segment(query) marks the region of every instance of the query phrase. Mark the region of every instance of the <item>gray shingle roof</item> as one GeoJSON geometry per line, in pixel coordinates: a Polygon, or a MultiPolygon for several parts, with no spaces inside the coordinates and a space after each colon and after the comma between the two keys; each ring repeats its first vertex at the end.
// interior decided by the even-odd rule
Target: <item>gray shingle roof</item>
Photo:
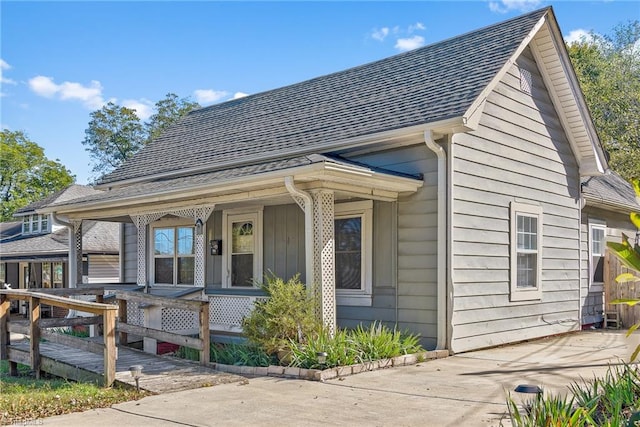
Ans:
{"type": "Polygon", "coordinates": [[[551,8],[546,8],[494,25],[418,49],[368,64],[303,82],[193,111],[184,117],[121,166],[100,179],[103,184],[189,169],[223,168],[254,161],[297,156],[303,154],[332,152],[344,140],[462,116],[514,52],[534,26],[551,8]]]}
{"type": "Polygon", "coordinates": [[[62,202],[83,197],[88,195],[103,192],[88,186],[73,184],[46,197],[30,204],[15,211],[15,215],[18,216],[27,215],[35,212],[37,209],[50,204],[58,202],[62,202]]]}
{"type": "MultiPolygon", "coordinates": [[[[0,241],[0,259],[5,260],[13,257],[27,255],[36,256],[68,256],[69,244],[68,231],[65,227],[54,232],[40,235],[30,235],[14,237],[9,237],[0,241]]],[[[119,224],[103,222],[85,221],[83,225],[83,253],[119,253],[119,224]]]]}
{"type": "Polygon", "coordinates": [[[634,190],[631,184],[614,172],[605,175],[589,177],[582,180],[582,193],[589,205],[613,205],[631,212],[636,211],[640,212],[640,205],[638,204],[634,190]]]}

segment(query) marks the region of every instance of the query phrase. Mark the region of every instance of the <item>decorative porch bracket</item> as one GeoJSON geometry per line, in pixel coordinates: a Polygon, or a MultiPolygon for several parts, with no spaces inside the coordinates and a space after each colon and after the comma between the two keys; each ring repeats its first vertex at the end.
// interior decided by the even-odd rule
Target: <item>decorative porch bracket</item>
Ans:
{"type": "MultiPolygon", "coordinates": [[[[145,286],[148,280],[147,271],[147,226],[151,223],[169,214],[182,217],[193,218],[194,224],[199,218],[205,225],[215,206],[213,205],[181,209],[162,211],[139,215],[130,215],[137,229],[137,242],[138,246],[137,255],[137,284],[140,286],[145,286]]],[[[205,231],[202,234],[194,236],[194,250],[195,254],[194,265],[194,286],[204,287],[205,283],[205,231]]]]}
{"type": "Polygon", "coordinates": [[[314,283],[316,287],[316,292],[320,291],[319,300],[319,313],[324,324],[328,328],[331,335],[335,333],[336,325],[335,271],[334,213],[334,192],[322,190],[312,193],[313,202],[314,250],[314,283]]]}

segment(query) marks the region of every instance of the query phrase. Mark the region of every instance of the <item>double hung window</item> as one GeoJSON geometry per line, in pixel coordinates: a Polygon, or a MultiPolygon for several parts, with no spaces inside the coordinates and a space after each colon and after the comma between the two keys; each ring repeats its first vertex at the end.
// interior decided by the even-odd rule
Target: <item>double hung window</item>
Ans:
{"type": "Polygon", "coordinates": [[[194,239],[194,226],[161,226],[153,229],[154,253],[154,282],[158,284],[189,285],[194,284],[194,268],[195,262],[194,239]]]}
{"type": "Polygon", "coordinates": [[[541,299],[542,230],[542,207],[513,202],[511,206],[511,301],[541,299]]]}

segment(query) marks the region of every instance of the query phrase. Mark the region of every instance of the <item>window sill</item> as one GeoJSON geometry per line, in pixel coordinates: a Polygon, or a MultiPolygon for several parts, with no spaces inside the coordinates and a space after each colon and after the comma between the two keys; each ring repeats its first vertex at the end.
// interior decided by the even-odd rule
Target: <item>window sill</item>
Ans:
{"type": "Polygon", "coordinates": [[[368,307],[372,306],[372,297],[370,294],[352,295],[346,295],[338,293],[336,295],[336,304],[339,306],[368,306],[368,307]]]}
{"type": "Polygon", "coordinates": [[[537,289],[526,290],[524,289],[517,289],[519,290],[512,291],[510,295],[510,301],[537,301],[541,300],[542,296],[541,290],[537,289]]]}

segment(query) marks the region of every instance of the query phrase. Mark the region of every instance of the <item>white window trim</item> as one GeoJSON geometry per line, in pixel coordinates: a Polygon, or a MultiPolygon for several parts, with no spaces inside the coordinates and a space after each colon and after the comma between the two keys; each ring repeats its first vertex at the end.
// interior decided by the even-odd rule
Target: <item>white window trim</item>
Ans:
{"type": "Polygon", "coordinates": [[[222,245],[222,288],[243,288],[241,287],[232,287],[231,282],[231,250],[232,234],[230,226],[232,222],[246,220],[253,220],[255,225],[254,236],[254,271],[253,275],[254,279],[254,283],[253,287],[256,288],[262,281],[264,273],[263,268],[263,206],[251,209],[242,209],[224,210],[222,214],[222,230],[223,234],[222,245]]]}
{"type": "Polygon", "coordinates": [[[511,201],[510,210],[510,301],[517,301],[540,300],[542,297],[542,259],[543,239],[543,212],[542,207],[534,205],[526,204],[511,201]],[[537,230],[537,259],[536,286],[528,288],[517,288],[517,217],[519,214],[529,216],[536,216],[538,225],[537,230]]]}
{"type": "Polygon", "coordinates": [[[603,246],[606,251],[607,232],[607,228],[605,223],[597,220],[589,219],[588,226],[588,247],[589,257],[588,261],[589,275],[588,279],[589,281],[589,287],[591,291],[598,291],[603,290],[604,282],[594,282],[593,279],[594,272],[593,259],[593,235],[592,233],[593,229],[601,229],[603,232],[603,246]]]}
{"type": "Polygon", "coordinates": [[[51,221],[49,219],[48,215],[31,214],[33,215],[27,215],[23,217],[22,228],[22,234],[27,235],[48,233],[51,221]],[[27,223],[29,227],[28,231],[24,228],[27,223]],[[43,227],[43,223],[47,224],[43,227]]]}
{"type": "MultiPolygon", "coordinates": [[[[193,221],[183,218],[163,218],[151,224],[149,228],[148,250],[149,262],[149,280],[153,283],[161,286],[172,287],[182,287],[193,288],[195,284],[193,283],[183,283],[179,284],[175,283],[156,283],[155,276],[155,256],[154,252],[155,244],[155,234],[154,230],[157,228],[193,227],[194,225],[193,221]]],[[[177,273],[176,267],[174,264],[174,280],[177,273]]],[[[197,254],[193,254],[195,265],[195,258],[197,254]]],[[[178,256],[174,253],[173,257],[174,259],[178,256]]],[[[195,249],[195,241],[194,243],[194,251],[195,249]]],[[[195,229],[194,231],[194,237],[195,235],[195,229]]]]}
{"type": "Polygon", "coordinates": [[[345,203],[339,203],[334,205],[334,218],[337,219],[353,217],[357,216],[361,218],[362,224],[361,244],[362,250],[362,261],[361,282],[362,286],[360,290],[336,289],[336,301],[337,305],[351,306],[372,306],[372,281],[373,235],[373,200],[362,201],[345,203]]]}

